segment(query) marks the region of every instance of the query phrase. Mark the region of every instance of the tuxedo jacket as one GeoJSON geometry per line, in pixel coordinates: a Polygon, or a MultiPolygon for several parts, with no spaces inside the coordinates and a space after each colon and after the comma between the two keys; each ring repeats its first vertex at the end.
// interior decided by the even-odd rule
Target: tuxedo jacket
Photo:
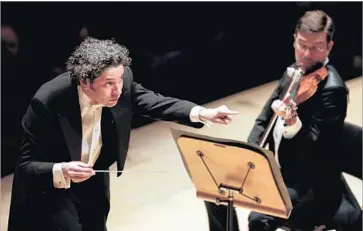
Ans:
{"type": "MultiPolygon", "coordinates": [[[[19,159],[15,170],[9,219],[9,230],[17,230],[10,228],[16,223],[21,223],[24,215],[20,210],[30,206],[32,201],[55,194],[64,193],[65,190],[76,192],[78,184],[72,184],[70,189],[56,189],[53,185],[52,167],[56,163],[81,160],[82,124],[76,83],[71,80],[69,73],[64,73],[41,86],[32,99],[22,121],[23,135],[19,159]]],[[[103,145],[99,157],[94,165],[94,169],[107,169],[116,161],[118,170],[123,170],[128,150],[132,118],[135,113],[157,120],[170,121],[200,129],[204,124],[190,122],[190,111],[196,104],[191,102],[163,96],[145,88],[133,81],[133,76],[130,68],[125,68],[123,89],[121,97],[115,106],[111,108],[106,107],[102,108],[101,128],[103,145]]],[[[99,201],[107,215],[109,208],[109,177],[108,173],[97,174],[84,182],[85,188],[89,185],[90,191],[81,195],[79,199],[87,198],[99,201]]]]}
{"type": "MultiPolygon", "coordinates": [[[[306,209],[324,209],[324,216],[331,216],[338,207],[340,203],[342,194],[340,187],[340,173],[334,152],[338,147],[339,141],[347,111],[348,90],[344,82],[336,70],[332,65],[327,65],[328,71],[328,75],[324,80],[319,83],[317,91],[313,96],[298,106],[297,112],[303,126],[293,138],[289,139],[283,137],[280,143],[278,152],[282,175],[287,187],[291,187],[299,191],[299,199],[293,202],[294,209],[298,211],[299,206],[306,209]]],[[[257,118],[248,138],[248,142],[257,144],[261,138],[266,128],[274,113],[271,107],[272,102],[277,99],[282,100],[284,93],[290,82],[290,78],[285,72],[278,85],[264,106],[261,112],[257,118]]],[[[272,132],[276,123],[276,121],[267,138],[266,143],[269,149],[274,152],[274,141],[272,132]]],[[[295,63],[291,65],[295,68],[295,63]]]]}

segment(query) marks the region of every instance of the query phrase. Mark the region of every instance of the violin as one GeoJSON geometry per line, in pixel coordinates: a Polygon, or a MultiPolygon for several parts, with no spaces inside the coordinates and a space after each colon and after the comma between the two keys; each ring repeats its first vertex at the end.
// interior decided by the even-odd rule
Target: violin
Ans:
{"type": "MultiPolygon", "coordinates": [[[[291,81],[283,98],[289,97],[290,98],[289,102],[292,100],[298,105],[304,102],[313,96],[316,92],[318,88],[318,84],[326,78],[328,74],[328,70],[322,63],[318,63],[306,71],[304,71],[300,68],[295,69],[293,68],[288,68],[287,74],[291,77],[291,81]]],[[[259,143],[260,148],[265,146],[265,142],[271,130],[273,125],[278,117],[279,116],[275,113],[268,125],[259,143]]],[[[289,104],[287,105],[288,111],[293,105],[289,104]]]]}
{"type": "Polygon", "coordinates": [[[306,75],[301,78],[297,93],[294,99],[293,98],[294,101],[297,105],[302,103],[313,96],[316,92],[318,88],[318,84],[326,78],[328,74],[328,69],[324,66],[321,67],[321,68],[311,73],[306,75]]]}

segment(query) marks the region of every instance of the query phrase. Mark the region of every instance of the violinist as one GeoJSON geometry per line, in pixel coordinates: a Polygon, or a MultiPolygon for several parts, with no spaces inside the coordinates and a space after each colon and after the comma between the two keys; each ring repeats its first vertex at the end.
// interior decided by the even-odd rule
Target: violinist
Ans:
{"type": "MultiPolygon", "coordinates": [[[[248,139],[249,143],[260,145],[262,140],[274,154],[290,196],[293,206],[292,212],[288,220],[254,212],[249,213],[248,226],[250,231],[273,231],[278,228],[287,227],[293,230],[312,230],[321,225],[337,227],[341,230],[361,230],[362,218],[361,211],[356,211],[346,198],[340,186],[341,174],[332,154],[336,148],[346,115],[348,90],[338,72],[329,62],[328,57],[334,45],[333,38],[335,29],[333,19],[322,11],[307,11],[298,21],[295,28],[294,41],[295,63],[289,67],[303,72],[294,93],[294,86],[290,92],[292,74],[286,71],[272,94],[265,104],[260,114],[257,118],[248,139]],[[278,116],[274,123],[270,123],[272,118],[278,116]],[[270,133],[266,132],[271,124],[270,133]]],[[[211,231],[220,231],[225,230],[227,217],[227,207],[206,202],[211,231]]],[[[238,230],[237,217],[234,213],[234,230],[238,230]]]]}
{"type": "Polygon", "coordinates": [[[290,93],[283,95],[288,83],[289,76],[286,72],[278,86],[266,103],[249,136],[248,142],[258,144],[273,114],[278,114],[278,118],[266,140],[274,154],[289,192],[293,205],[293,210],[288,220],[273,217],[253,212],[249,216],[249,231],[275,230],[283,225],[293,229],[311,230],[320,225],[329,225],[340,230],[361,230],[362,220],[361,211],[356,211],[345,197],[340,186],[340,172],[338,166],[332,154],[337,148],[338,140],[341,133],[347,110],[347,98],[348,90],[338,72],[329,62],[328,57],[334,45],[333,38],[335,29],[333,20],[324,11],[308,11],[297,22],[294,35],[295,62],[292,67],[298,67],[306,71],[300,82],[298,91],[295,98],[288,97],[290,93]],[[320,63],[324,63],[323,67],[317,70],[308,70],[320,63]]]}

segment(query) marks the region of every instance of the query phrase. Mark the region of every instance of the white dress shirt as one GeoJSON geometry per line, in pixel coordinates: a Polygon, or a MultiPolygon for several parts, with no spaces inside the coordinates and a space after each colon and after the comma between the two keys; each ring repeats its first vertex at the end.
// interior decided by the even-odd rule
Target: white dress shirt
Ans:
{"type": "MultiPolygon", "coordinates": [[[[82,124],[82,138],[81,157],[81,161],[92,165],[95,163],[100,153],[102,145],[101,122],[102,109],[102,105],[98,104],[92,104],[91,99],[87,95],[82,92],[81,88],[78,88],[79,105],[80,105],[82,124]]],[[[57,188],[70,188],[70,179],[63,176],[62,169],[62,163],[58,163],[53,166],[53,176],[54,186],[57,188]]]]}
{"type": "MultiPolygon", "coordinates": [[[[79,101],[81,111],[82,125],[82,138],[81,161],[93,165],[96,161],[99,156],[101,150],[102,144],[101,123],[102,105],[92,105],[90,98],[85,95],[79,87],[78,91],[79,101]]],[[[62,163],[56,163],[53,167],[53,182],[55,188],[70,188],[70,179],[64,176],[62,170],[62,163]]],[[[207,125],[210,125],[206,122],[200,121],[199,116],[199,111],[205,108],[200,106],[195,106],[190,113],[190,120],[193,122],[201,122],[207,125]]]]}
{"type": "Polygon", "coordinates": [[[286,139],[290,139],[294,137],[300,130],[302,126],[302,124],[299,118],[300,117],[296,117],[296,123],[292,125],[288,126],[284,126],[284,121],[285,120],[280,117],[278,117],[273,131],[273,135],[275,152],[275,158],[279,167],[281,168],[279,161],[278,150],[283,136],[286,139]]]}

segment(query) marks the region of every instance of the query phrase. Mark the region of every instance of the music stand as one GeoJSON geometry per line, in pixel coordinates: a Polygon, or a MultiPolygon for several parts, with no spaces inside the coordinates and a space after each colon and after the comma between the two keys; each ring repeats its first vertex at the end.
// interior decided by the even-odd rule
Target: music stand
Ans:
{"type": "Polygon", "coordinates": [[[175,129],[171,129],[174,138],[182,158],[185,167],[196,188],[196,194],[198,198],[208,201],[228,206],[227,213],[227,231],[233,231],[233,207],[240,207],[261,213],[278,217],[285,218],[289,218],[292,208],[292,203],[278,166],[271,151],[259,147],[245,142],[211,137],[175,129]]]}

